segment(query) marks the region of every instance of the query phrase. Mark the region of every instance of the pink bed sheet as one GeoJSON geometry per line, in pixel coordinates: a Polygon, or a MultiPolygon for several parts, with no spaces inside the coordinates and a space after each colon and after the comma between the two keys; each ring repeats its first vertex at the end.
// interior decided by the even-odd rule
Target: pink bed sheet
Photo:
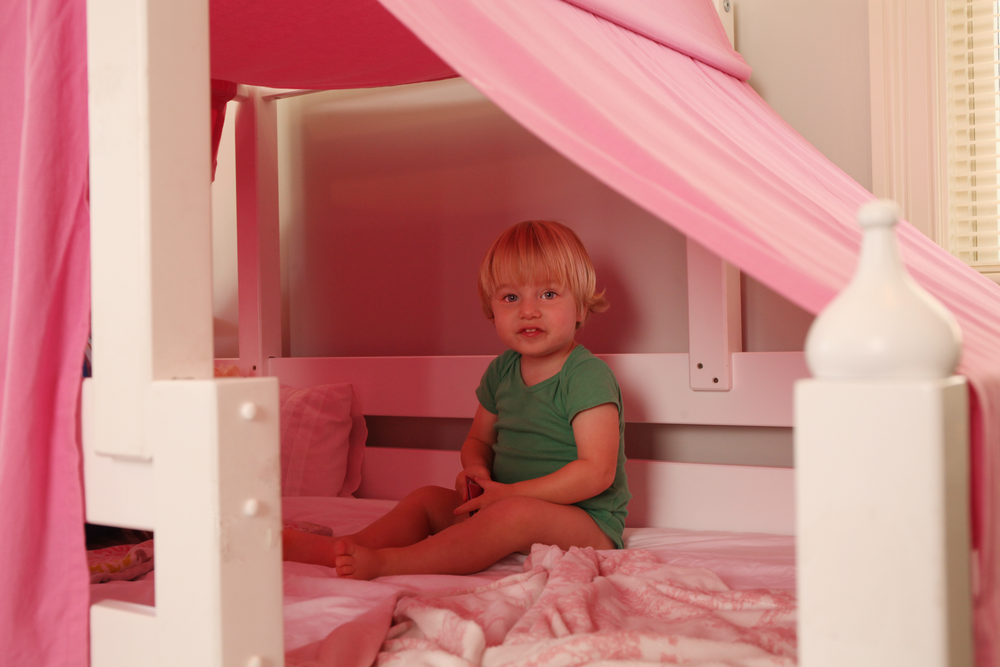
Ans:
{"type": "MultiPolygon", "coordinates": [[[[627,552],[578,553],[560,567],[563,552],[539,554],[528,561],[524,555],[512,555],[483,572],[470,576],[428,575],[385,577],[372,582],[341,581],[330,568],[297,563],[284,563],[284,601],[285,645],[290,665],[321,664],[325,654],[335,653],[343,657],[347,635],[350,645],[358,648],[364,636],[375,651],[382,643],[400,603],[422,617],[449,598],[468,615],[489,599],[521,598],[520,604],[526,612],[530,601],[548,600],[553,586],[601,593],[603,584],[593,581],[595,572],[605,576],[613,570],[610,562],[628,553],[628,562],[616,564],[617,571],[641,572],[647,581],[619,583],[619,587],[647,591],[647,600],[629,613],[648,618],[652,598],[688,617],[689,632],[715,637],[706,645],[680,647],[678,657],[695,655],[706,646],[732,643],[726,633],[742,635],[753,627],[730,626],[704,611],[705,605],[725,611],[728,606],[768,613],[749,624],[781,644],[786,654],[794,648],[794,540],[792,536],[641,528],[625,532],[627,552]],[[699,604],[678,601],[653,588],[678,587],[671,594],[690,597],[690,587],[703,589],[699,604]],[[572,572],[569,580],[552,572],[567,570],[572,572]],[[674,583],[662,584],[668,574],[674,583]]],[[[394,501],[326,497],[284,498],[284,519],[329,526],[336,535],[354,532],[392,508],[394,501]]],[[[144,604],[154,603],[155,571],[135,582],[114,581],[91,586],[92,602],[112,598],[144,604]]],[[[544,637],[533,631],[530,635],[538,650],[570,641],[563,637],[544,637]]],[[[736,653],[760,657],[755,639],[736,653]]],[[[592,610],[582,606],[576,612],[605,618],[600,605],[592,610]]],[[[774,664],[786,664],[788,655],[778,655],[774,664]]]]}
{"type": "MultiPolygon", "coordinates": [[[[377,653],[379,664],[476,665],[548,665],[555,654],[565,666],[603,660],[673,660],[692,664],[795,665],[794,538],[783,536],[641,528],[627,530],[625,551],[562,550],[537,544],[531,556],[513,555],[475,576],[398,576],[365,583],[338,579],[327,567],[285,563],[285,637],[289,665],[368,665],[377,653]]],[[[285,500],[284,518],[330,525],[337,534],[355,530],[388,510],[392,501],[297,498],[285,500]]]]}
{"type": "Polygon", "coordinates": [[[708,569],[664,565],[647,550],[600,551],[572,548],[567,553],[554,546],[535,545],[521,572],[474,589],[434,593],[403,593],[364,616],[337,629],[322,642],[316,658],[300,663],[290,654],[289,664],[307,666],[330,665],[364,667],[376,656],[378,665],[505,666],[597,665],[611,663],[674,663],[744,667],[796,664],[795,595],[758,589],[733,591],[708,569]]]}

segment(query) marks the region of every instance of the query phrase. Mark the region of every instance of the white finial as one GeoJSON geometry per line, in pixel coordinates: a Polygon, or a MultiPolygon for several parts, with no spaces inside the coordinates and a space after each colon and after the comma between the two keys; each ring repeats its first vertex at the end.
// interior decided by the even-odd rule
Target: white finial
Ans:
{"type": "Polygon", "coordinates": [[[857,217],[860,226],[864,229],[875,227],[892,227],[897,223],[900,213],[899,209],[896,203],[891,200],[883,199],[866,203],[858,210],[857,217]]]}
{"type": "Polygon", "coordinates": [[[858,211],[858,220],[864,231],[857,271],[851,282],[814,321],[806,340],[806,361],[814,377],[822,379],[927,379],[948,377],[954,370],[960,354],[960,331],[953,315],[911,279],[900,260],[894,226],[898,219],[898,208],[894,202],[882,200],[867,203],[858,211]]]}

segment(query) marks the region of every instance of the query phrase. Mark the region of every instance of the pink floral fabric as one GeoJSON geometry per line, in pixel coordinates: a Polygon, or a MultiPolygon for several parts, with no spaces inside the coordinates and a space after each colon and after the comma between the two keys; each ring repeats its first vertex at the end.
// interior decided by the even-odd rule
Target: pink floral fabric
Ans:
{"type": "Polygon", "coordinates": [[[430,665],[537,666],[558,664],[566,667],[617,661],[743,666],[796,665],[796,601],[791,594],[764,590],[730,590],[712,571],[661,564],[650,552],[640,550],[598,551],[572,548],[567,553],[554,546],[536,545],[522,572],[472,590],[447,593],[401,593],[391,614],[380,608],[332,633],[320,654],[332,661],[351,654],[370,661],[370,654],[357,646],[360,638],[382,637],[375,626],[392,622],[376,659],[379,666],[430,665]]]}
{"type": "Polygon", "coordinates": [[[141,543],[120,545],[93,550],[86,552],[91,584],[104,583],[111,581],[130,581],[138,578],[152,571],[154,567],[154,540],[148,540],[141,543]]]}

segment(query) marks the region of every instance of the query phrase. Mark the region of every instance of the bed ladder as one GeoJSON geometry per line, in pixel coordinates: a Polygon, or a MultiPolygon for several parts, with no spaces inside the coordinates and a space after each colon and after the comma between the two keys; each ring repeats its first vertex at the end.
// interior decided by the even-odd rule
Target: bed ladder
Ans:
{"type": "Polygon", "coordinates": [[[88,0],[88,54],[90,110],[93,378],[85,382],[83,400],[84,481],[88,522],[155,531],[155,607],[107,600],[91,607],[91,664],[95,667],[142,664],[277,667],[283,664],[278,388],[275,378],[213,378],[209,94],[209,10],[207,0],[88,0]]]}

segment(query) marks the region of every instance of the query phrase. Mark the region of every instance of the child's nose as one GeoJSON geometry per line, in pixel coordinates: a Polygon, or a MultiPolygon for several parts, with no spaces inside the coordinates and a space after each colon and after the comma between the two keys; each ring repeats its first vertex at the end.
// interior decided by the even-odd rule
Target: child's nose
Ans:
{"type": "Polygon", "coordinates": [[[530,318],[539,316],[540,313],[537,305],[533,300],[527,299],[523,299],[520,303],[521,306],[520,311],[521,317],[530,318]]]}

